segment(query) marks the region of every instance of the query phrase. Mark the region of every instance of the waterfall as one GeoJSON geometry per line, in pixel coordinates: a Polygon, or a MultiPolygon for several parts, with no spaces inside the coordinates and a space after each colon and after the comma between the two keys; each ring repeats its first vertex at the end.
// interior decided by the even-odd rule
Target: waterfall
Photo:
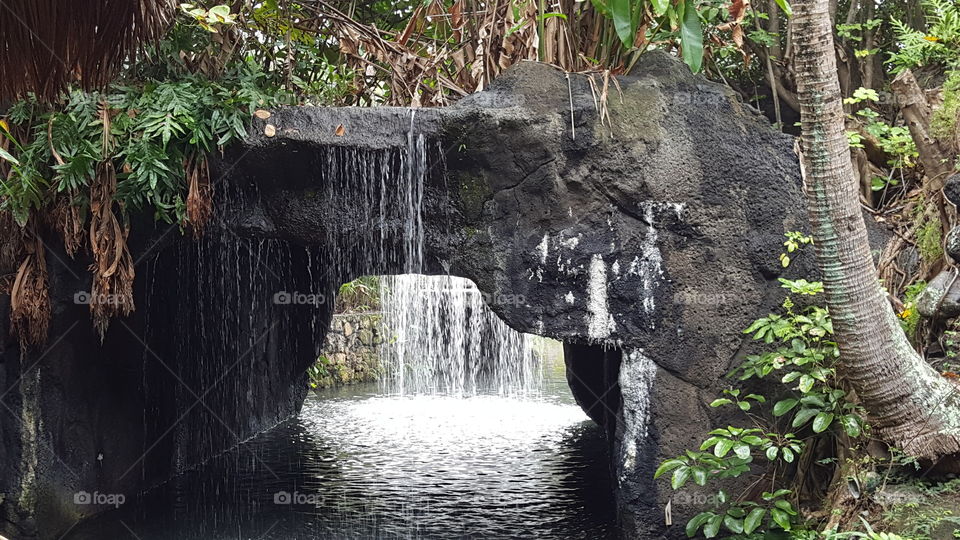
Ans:
{"type": "Polygon", "coordinates": [[[428,169],[425,138],[415,130],[416,110],[410,115],[410,127],[401,183],[404,194],[405,210],[403,233],[406,274],[385,277],[382,281],[381,302],[384,313],[384,326],[390,334],[383,344],[381,354],[385,372],[385,387],[393,393],[432,393],[437,392],[458,394],[488,392],[509,395],[532,393],[538,389],[541,374],[532,348],[532,338],[510,328],[488,308],[479,289],[469,280],[450,276],[424,276],[424,247],[423,210],[424,180],[428,169]]]}
{"type": "Polygon", "coordinates": [[[459,277],[404,274],[382,279],[381,302],[384,313],[384,325],[391,334],[383,344],[381,356],[385,370],[384,382],[388,391],[395,393],[437,393],[470,394],[491,392],[503,395],[526,395],[539,391],[542,373],[532,343],[532,337],[515,331],[498,318],[486,305],[482,294],[471,281],[459,277]]]}

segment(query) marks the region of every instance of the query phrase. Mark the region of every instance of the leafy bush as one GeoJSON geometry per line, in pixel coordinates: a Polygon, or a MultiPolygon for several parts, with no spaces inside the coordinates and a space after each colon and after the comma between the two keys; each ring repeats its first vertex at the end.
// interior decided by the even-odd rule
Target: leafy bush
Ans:
{"type": "Polygon", "coordinates": [[[893,19],[892,24],[896,37],[898,49],[890,53],[889,61],[897,72],[922,66],[934,65],[944,67],[954,67],[960,59],[960,5],[951,0],[922,0],[921,4],[926,15],[927,26],[925,30],[912,29],[899,20],[893,19]]]}
{"type": "MultiPolygon", "coordinates": [[[[687,522],[686,533],[691,537],[701,534],[707,538],[717,537],[722,529],[736,535],[780,529],[793,532],[800,524],[799,512],[789,498],[793,493],[785,474],[777,474],[796,461],[810,443],[809,438],[845,435],[854,439],[862,436],[867,428],[861,417],[859,406],[848,400],[833,367],[840,352],[832,338],[833,328],[827,309],[816,305],[798,308],[788,294],[782,305],[782,312],[759,318],[745,330],[755,341],[772,347],[768,351],[750,356],[728,376],[739,381],[774,378],[787,386],[785,395],[773,403],[766,418],[753,412],[768,405],[768,397],[734,388],[724,390],[724,396],[712,401],[711,407],[733,406],[748,414],[754,425],[747,427],[728,426],[711,431],[698,449],[663,462],[655,473],[656,479],[670,472],[670,486],[676,491],[690,482],[703,487],[711,482],[738,477],[750,471],[754,459],[762,459],[774,470],[771,481],[777,488],[762,494],[759,500],[733,500],[721,489],[716,496],[717,508],[702,512],[687,522]],[[780,423],[785,423],[790,427],[781,430],[780,423]]],[[[816,296],[822,292],[822,283],[799,279],[795,280],[781,279],[781,285],[795,295],[816,296]]],[[[788,233],[785,245],[789,254],[811,242],[801,233],[788,233]]],[[[780,263],[789,265],[789,257],[783,254],[780,263]]]]}
{"type": "MultiPolygon", "coordinates": [[[[54,109],[31,98],[13,104],[0,131],[11,142],[10,151],[2,156],[14,169],[0,188],[0,209],[11,212],[22,227],[33,210],[42,210],[56,195],[67,196],[71,205],[86,206],[86,191],[94,177],[97,164],[112,159],[118,178],[115,200],[125,209],[152,208],[157,218],[170,223],[184,222],[188,184],[185,163],[196,161],[246,135],[247,125],[255,110],[296,102],[296,97],[285,89],[277,78],[263,71],[257,62],[246,60],[228,63],[217,77],[186,71],[179,63],[184,54],[178,49],[178,54],[167,56],[151,67],[137,66],[146,78],[120,82],[106,91],[93,93],[71,92],[62,106],[54,109]]],[[[210,45],[210,32],[202,28],[193,14],[181,17],[168,39],[158,46],[166,52],[187,43],[198,50],[210,45]]],[[[233,19],[221,17],[220,27],[233,19]]],[[[203,27],[214,29],[205,17],[203,27]]]]}
{"type": "Polygon", "coordinates": [[[381,282],[379,276],[364,276],[343,284],[338,291],[335,311],[338,313],[367,311],[380,308],[380,301],[381,282]]]}

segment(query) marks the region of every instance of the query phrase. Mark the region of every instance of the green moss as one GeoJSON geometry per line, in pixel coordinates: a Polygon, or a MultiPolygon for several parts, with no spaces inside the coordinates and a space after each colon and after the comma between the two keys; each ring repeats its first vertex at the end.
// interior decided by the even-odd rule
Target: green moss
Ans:
{"type": "Polygon", "coordinates": [[[920,315],[916,305],[916,298],[926,287],[927,283],[924,281],[919,281],[906,288],[904,295],[904,309],[898,314],[901,326],[909,338],[914,339],[920,320],[920,315]]]}
{"type": "Polygon", "coordinates": [[[884,513],[883,520],[887,528],[913,540],[931,540],[943,538],[956,538],[955,532],[960,530],[960,518],[956,517],[960,508],[960,478],[941,483],[918,481],[892,489],[908,500],[902,503],[893,505],[884,513]]]}
{"type": "Polygon", "coordinates": [[[960,71],[951,71],[948,78],[943,87],[944,102],[934,113],[931,120],[931,133],[939,140],[951,143],[956,140],[957,134],[957,115],[960,108],[960,71]]]}
{"type": "Polygon", "coordinates": [[[942,239],[942,230],[940,220],[927,216],[925,205],[919,204],[913,212],[916,229],[915,235],[917,248],[921,257],[925,262],[930,263],[936,262],[943,256],[942,239]]]}
{"type": "Polygon", "coordinates": [[[484,203],[492,197],[493,192],[485,180],[481,175],[463,172],[458,175],[457,182],[460,200],[463,206],[464,215],[471,220],[477,219],[482,214],[484,203]]]}

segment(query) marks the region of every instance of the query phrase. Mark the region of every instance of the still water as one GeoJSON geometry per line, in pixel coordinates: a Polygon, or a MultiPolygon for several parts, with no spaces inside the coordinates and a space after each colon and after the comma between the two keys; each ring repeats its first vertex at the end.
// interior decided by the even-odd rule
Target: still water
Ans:
{"type": "Polygon", "coordinates": [[[361,538],[518,538],[597,539],[614,537],[614,505],[601,432],[574,404],[564,383],[551,376],[537,397],[514,398],[488,395],[461,397],[442,395],[385,396],[378,386],[364,386],[316,393],[307,398],[301,415],[141,497],[74,528],[66,538],[166,540],[361,538]]]}

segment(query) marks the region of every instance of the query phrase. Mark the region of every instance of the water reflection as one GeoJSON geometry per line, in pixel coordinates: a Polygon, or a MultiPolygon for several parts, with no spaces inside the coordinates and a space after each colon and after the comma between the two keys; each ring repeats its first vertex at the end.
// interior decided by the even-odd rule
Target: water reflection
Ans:
{"type": "Polygon", "coordinates": [[[486,395],[463,398],[444,396],[384,396],[371,389],[356,388],[309,397],[301,415],[236,449],[120,508],[74,528],[68,539],[139,538],[143,540],[192,539],[423,538],[529,538],[611,538],[614,508],[601,433],[563,393],[546,392],[542,398],[522,400],[486,395]]]}

